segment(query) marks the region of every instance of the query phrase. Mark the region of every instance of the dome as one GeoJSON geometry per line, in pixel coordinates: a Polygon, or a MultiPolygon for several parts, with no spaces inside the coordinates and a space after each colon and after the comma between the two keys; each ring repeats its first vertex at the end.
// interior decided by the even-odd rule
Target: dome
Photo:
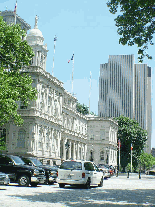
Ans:
{"type": "Polygon", "coordinates": [[[42,32],[38,29],[34,29],[36,28],[32,29],[31,29],[28,35],[29,36],[34,36],[39,37],[37,36],[42,37],[43,37],[42,32]]]}
{"type": "Polygon", "coordinates": [[[35,44],[39,45],[43,45],[44,38],[43,37],[42,33],[38,28],[37,22],[38,24],[38,18],[36,14],[35,21],[35,25],[33,30],[32,28],[27,36],[27,38],[26,38],[29,44],[31,45],[35,45],[35,44]]]}

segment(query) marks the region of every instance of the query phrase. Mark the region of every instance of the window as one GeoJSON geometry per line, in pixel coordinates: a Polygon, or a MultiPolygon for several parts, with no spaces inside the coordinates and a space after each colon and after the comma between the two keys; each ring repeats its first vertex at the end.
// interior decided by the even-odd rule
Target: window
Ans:
{"type": "Polygon", "coordinates": [[[101,151],[100,154],[100,160],[104,160],[104,151],[101,151]]]}
{"type": "Polygon", "coordinates": [[[88,162],[84,163],[85,170],[92,171],[94,171],[94,167],[92,163],[88,162]]]}
{"type": "Polygon", "coordinates": [[[93,161],[93,151],[90,151],[90,161],[93,161]]]}
{"type": "Polygon", "coordinates": [[[73,170],[82,170],[82,163],[81,162],[71,161],[66,161],[68,162],[63,162],[60,167],[60,169],[73,170]]]}
{"type": "Polygon", "coordinates": [[[95,170],[99,172],[100,171],[96,165],[94,163],[94,166],[95,170]]]}
{"type": "Polygon", "coordinates": [[[100,138],[101,140],[105,140],[105,130],[100,130],[100,138]]]}
{"type": "Polygon", "coordinates": [[[13,161],[8,157],[4,156],[0,156],[0,166],[1,164],[3,165],[10,164],[8,163],[13,161]]]}
{"type": "Polygon", "coordinates": [[[17,146],[17,147],[24,148],[25,146],[25,137],[26,133],[25,130],[21,129],[20,129],[18,133],[17,146]]]}

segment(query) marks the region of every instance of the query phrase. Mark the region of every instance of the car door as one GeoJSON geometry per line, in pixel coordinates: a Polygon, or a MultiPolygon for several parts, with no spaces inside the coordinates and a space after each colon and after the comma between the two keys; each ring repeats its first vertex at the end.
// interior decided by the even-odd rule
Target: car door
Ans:
{"type": "Polygon", "coordinates": [[[98,184],[99,184],[101,180],[101,173],[97,166],[94,164],[95,172],[94,173],[95,177],[94,175],[95,183],[98,184]]]}
{"type": "Polygon", "coordinates": [[[1,171],[9,174],[9,173],[13,173],[14,172],[13,167],[13,163],[11,159],[12,158],[6,157],[8,156],[1,155],[0,158],[0,169],[1,171]]]}
{"type": "Polygon", "coordinates": [[[91,185],[96,185],[96,172],[94,166],[92,162],[85,162],[84,165],[86,171],[86,175],[91,178],[91,185]]]}

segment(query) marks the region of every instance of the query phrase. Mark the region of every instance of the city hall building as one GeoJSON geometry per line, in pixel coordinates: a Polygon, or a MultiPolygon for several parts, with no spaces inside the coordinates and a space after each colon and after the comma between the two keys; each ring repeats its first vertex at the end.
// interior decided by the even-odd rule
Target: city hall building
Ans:
{"type": "MultiPolygon", "coordinates": [[[[100,119],[94,116],[95,117],[84,116],[76,111],[77,98],[65,90],[61,81],[46,71],[46,62],[48,50],[46,43],[44,46],[44,38],[41,31],[38,28],[38,19],[36,15],[35,20],[35,24],[34,28],[30,30],[26,37],[28,44],[32,47],[35,54],[31,61],[31,65],[22,69],[21,72],[27,73],[32,77],[33,85],[38,91],[37,100],[31,102],[30,106],[26,107],[19,103],[18,111],[24,120],[24,124],[21,127],[14,125],[12,121],[3,126],[1,133],[5,127],[6,136],[7,152],[9,153],[35,156],[44,162],[44,164],[60,164],[63,160],[70,159],[78,160],[85,159],[92,160],[97,164],[104,163],[116,166],[117,164],[117,123],[109,119],[100,119]],[[94,136],[94,140],[92,140],[91,136],[94,136]],[[99,141],[97,138],[97,133],[99,137],[99,141]],[[96,129],[96,131],[91,131],[96,129]]],[[[15,17],[13,11],[3,11],[1,14],[5,22],[14,23],[14,19],[15,17]]],[[[26,31],[32,27],[17,15],[16,18],[16,22],[20,24],[22,29],[26,31]]]]}

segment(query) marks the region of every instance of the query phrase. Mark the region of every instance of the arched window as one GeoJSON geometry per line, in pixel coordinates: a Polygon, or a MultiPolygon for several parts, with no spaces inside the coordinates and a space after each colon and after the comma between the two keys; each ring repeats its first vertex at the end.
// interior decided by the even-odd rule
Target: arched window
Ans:
{"type": "Polygon", "coordinates": [[[93,151],[91,149],[90,154],[90,161],[93,161],[93,151]]]}
{"type": "Polygon", "coordinates": [[[100,154],[100,160],[104,160],[104,151],[101,151],[100,154]]]}
{"type": "Polygon", "coordinates": [[[24,129],[20,129],[18,132],[17,146],[17,147],[21,148],[25,148],[25,141],[26,133],[24,129]]]}

